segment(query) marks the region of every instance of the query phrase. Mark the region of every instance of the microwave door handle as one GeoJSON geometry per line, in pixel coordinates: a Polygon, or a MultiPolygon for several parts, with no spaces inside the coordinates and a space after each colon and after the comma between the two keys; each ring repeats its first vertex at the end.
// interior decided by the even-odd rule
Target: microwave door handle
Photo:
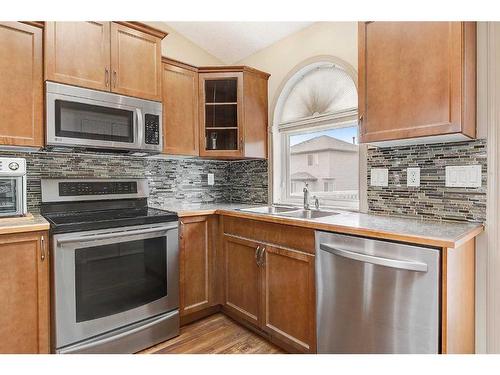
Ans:
{"type": "Polygon", "coordinates": [[[428,265],[425,263],[413,261],[400,260],[374,256],[350,251],[338,248],[328,244],[322,243],[320,245],[320,249],[328,252],[335,255],[354,260],[358,261],[392,268],[405,270],[419,272],[428,272],[428,265]]]}
{"type": "Polygon", "coordinates": [[[60,246],[65,244],[79,242],[85,242],[101,240],[107,239],[129,237],[134,235],[138,235],[154,233],[162,233],[169,230],[177,227],[177,222],[173,225],[169,226],[156,227],[144,229],[140,229],[127,231],[120,231],[108,233],[89,235],[71,237],[59,239],[57,240],[57,244],[60,246]]]}
{"type": "Polygon", "coordinates": [[[136,125],[137,133],[137,143],[139,148],[145,144],[144,135],[144,120],[143,116],[142,111],[140,108],[136,108],[135,112],[136,112],[136,125]]]}

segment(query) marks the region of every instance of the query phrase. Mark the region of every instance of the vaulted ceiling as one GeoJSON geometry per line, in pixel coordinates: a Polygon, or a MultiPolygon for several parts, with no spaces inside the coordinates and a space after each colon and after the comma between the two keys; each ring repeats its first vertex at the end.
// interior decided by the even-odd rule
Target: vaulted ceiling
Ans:
{"type": "Polygon", "coordinates": [[[164,22],[179,33],[222,61],[227,64],[233,64],[274,43],[281,39],[298,31],[312,24],[312,22],[164,22]]]}

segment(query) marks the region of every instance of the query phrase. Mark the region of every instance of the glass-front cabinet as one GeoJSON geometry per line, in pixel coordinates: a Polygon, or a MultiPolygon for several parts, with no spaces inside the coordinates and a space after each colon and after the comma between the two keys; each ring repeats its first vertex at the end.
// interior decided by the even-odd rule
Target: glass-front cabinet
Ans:
{"type": "Polygon", "coordinates": [[[243,83],[243,73],[239,72],[230,73],[226,72],[219,73],[201,73],[199,77],[200,93],[200,156],[233,157],[241,157],[243,152],[242,105],[243,83]]]}

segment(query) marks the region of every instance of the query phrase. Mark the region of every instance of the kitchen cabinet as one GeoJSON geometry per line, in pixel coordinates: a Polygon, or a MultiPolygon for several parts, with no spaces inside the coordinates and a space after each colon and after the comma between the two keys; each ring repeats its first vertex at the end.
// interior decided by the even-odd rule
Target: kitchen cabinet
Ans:
{"type": "Polygon", "coordinates": [[[315,293],[315,271],[314,256],[297,251],[274,246],[264,246],[262,266],[263,282],[262,304],[263,308],[263,328],[267,332],[300,351],[309,352],[315,352],[316,343],[315,338],[315,306],[316,302],[315,293]]]}
{"type": "Polygon", "coordinates": [[[315,280],[314,231],[298,227],[298,237],[285,225],[268,223],[224,216],[224,266],[225,278],[223,283],[225,292],[224,303],[224,310],[232,316],[243,320],[266,333],[269,339],[290,351],[312,353],[316,352],[315,311],[315,280]],[[289,239],[281,233],[290,233],[289,239]]]}
{"type": "Polygon", "coordinates": [[[215,288],[215,267],[216,247],[218,223],[217,217],[213,216],[195,216],[193,217],[185,217],[180,219],[180,313],[183,323],[189,321],[191,316],[200,317],[202,312],[214,306],[218,303],[215,288]]]}
{"type": "Polygon", "coordinates": [[[43,138],[43,89],[42,28],[19,22],[0,22],[0,82],[0,121],[1,125],[0,134],[0,145],[9,145],[42,147],[44,143],[43,138]]]}
{"type": "Polygon", "coordinates": [[[46,22],[45,27],[45,79],[52,81],[99,90],[110,91],[110,36],[111,22],[90,22],[46,22]]]}
{"type": "Polygon", "coordinates": [[[121,24],[112,22],[111,27],[111,77],[112,91],[120,94],[153,100],[161,101],[162,97],[161,86],[161,41],[162,37],[121,24]]]}
{"type": "Polygon", "coordinates": [[[358,61],[359,75],[358,79],[359,101],[360,135],[361,142],[384,146],[403,144],[467,140],[476,137],[476,24],[472,22],[360,22],[358,29],[358,61]]]}
{"type": "Polygon", "coordinates": [[[267,158],[267,100],[267,90],[268,74],[248,67],[201,67],[199,71],[199,119],[200,125],[199,150],[200,156],[228,158],[267,158]]]}
{"type": "Polygon", "coordinates": [[[256,261],[257,254],[259,246],[257,242],[225,235],[224,238],[224,271],[225,275],[224,284],[224,289],[225,295],[224,302],[225,308],[240,318],[245,320],[257,326],[261,326],[261,271],[256,261]]]}
{"type": "Polygon", "coordinates": [[[161,39],[167,34],[137,22],[45,22],[45,79],[52,81],[105,91],[141,98],[160,101],[162,96],[161,89],[161,39]]]}
{"type": "Polygon", "coordinates": [[[0,235],[0,302],[0,353],[49,353],[49,319],[50,314],[49,289],[49,265],[48,232],[36,232],[0,235]]]}
{"type": "Polygon", "coordinates": [[[199,156],[199,150],[198,99],[198,69],[195,67],[172,60],[163,58],[162,67],[162,78],[163,126],[163,133],[164,137],[163,150],[165,154],[199,156]]]}

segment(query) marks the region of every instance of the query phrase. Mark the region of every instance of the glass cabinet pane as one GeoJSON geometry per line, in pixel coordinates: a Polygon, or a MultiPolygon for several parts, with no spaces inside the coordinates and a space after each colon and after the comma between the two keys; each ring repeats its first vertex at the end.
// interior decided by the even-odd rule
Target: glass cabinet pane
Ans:
{"type": "Polygon", "coordinates": [[[237,104],[229,104],[227,105],[205,105],[205,123],[206,127],[238,127],[237,114],[237,104]]]}
{"type": "Polygon", "coordinates": [[[166,254],[166,242],[165,237],[155,238],[76,249],[75,254],[75,283],[76,305],[76,321],[81,322],[115,314],[144,305],[167,295],[166,254]]]}
{"type": "Polygon", "coordinates": [[[205,82],[205,103],[235,103],[237,100],[237,78],[231,78],[227,79],[207,80],[205,82]]]}
{"type": "Polygon", "coordinates": [[[237,129],[220,129],[214,130],[207,128],[206,131],[206,150],[238,150],[238,136],[237,129]]]}

